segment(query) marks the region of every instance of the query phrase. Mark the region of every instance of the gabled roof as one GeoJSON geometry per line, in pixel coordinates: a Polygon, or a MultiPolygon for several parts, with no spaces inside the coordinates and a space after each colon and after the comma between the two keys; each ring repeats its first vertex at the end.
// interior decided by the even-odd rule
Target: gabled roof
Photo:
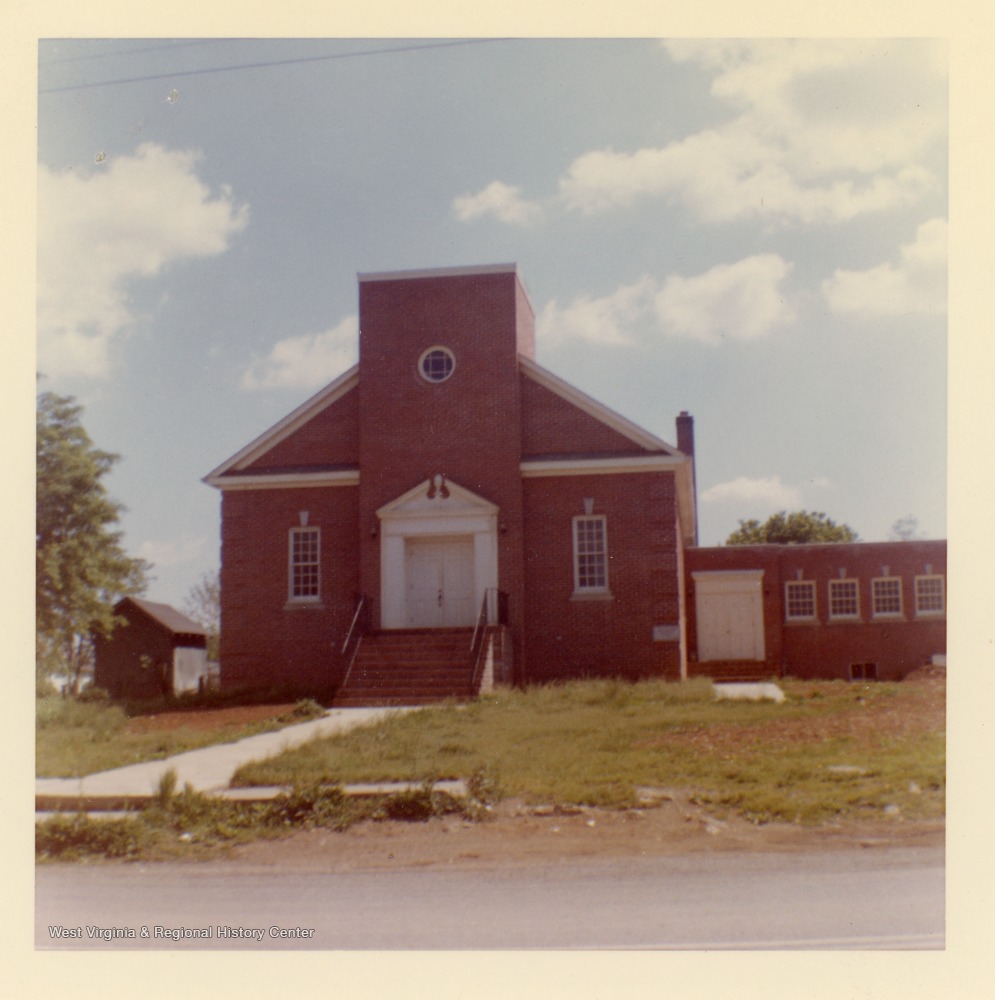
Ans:
{"type": "Polygon", "coordinates": [[[537,383],[646,450],[679,457],[683,454],[673,446],[640,427],[526,357],[519,355],[520,371],[537,383]]]}
{"type": "Polygon", "coordinates": [[[204,483],[218,487],[230,484],[230,475],[238,473],[256,461],[268,451],[284,440],[358,385],[358,365],[355,365],[344,373],[203,478],[204,483]]]}
{"type": "Polygon", "coordinates": [[[115,612],[120,612],[123,606],[130,603],[135,606],[150,618],[167,629],[174,634],[185,634],[206,636],[207,632],[202,626],[191,618],[178,611],[170,605],[158,603],[135,597],[126,597],[115,606],[115,612]]]}

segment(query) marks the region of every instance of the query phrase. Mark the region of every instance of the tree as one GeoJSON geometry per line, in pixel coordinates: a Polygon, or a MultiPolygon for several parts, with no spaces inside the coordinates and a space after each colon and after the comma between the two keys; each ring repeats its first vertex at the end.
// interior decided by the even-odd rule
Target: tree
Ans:
{"type": "Polygon", "coordinates": [[[207,651],[209,660],[215,661],[219,659],[221,603],[220,581],[218,571],[203,574],[199,582],[192,587],[187,596],[184,606],[185,613],[199,623],[208,632],[207,651]]]}
{"type": "Polygon", "coordinates": [[[889,540],[894,541],[910,541],[918,539],[922,537],[919,531],[918,519],[910,513],[896,520],[890,531],[889,540]]]}
{"type": "Polygon", "coordinates": [[[128,556],[121,545],[121,532],[116,529],[123,507],[110,498],[102,481],[119,457],[95,448],[79,419],[83,409],[71,398],[43,392],[37,402],[36,531],[36,666],[40,677],[64,673],[72,690],[77,691],[83,669],[91,662],[93,631],[109,634],[115,623],[113,606],[121,596],[143,592],[149,564],[128,556]]]}
{"type": "Polygon", "coordinates": [[[803,511],[789,513],[782,511],[773,515],[762,524],[755,519],[740,520],[738,529],[728,537],[725,544],[731,545],[788,544],[829,543],[850,542],[858,540],[857,533],[846,524],[838,524],[821,512],[803,511]]]}

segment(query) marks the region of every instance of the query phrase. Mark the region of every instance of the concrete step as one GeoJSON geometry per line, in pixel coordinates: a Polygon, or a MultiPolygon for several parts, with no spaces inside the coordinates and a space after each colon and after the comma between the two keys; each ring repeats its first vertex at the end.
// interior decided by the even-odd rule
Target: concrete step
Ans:
{"type": "Polygon", "coordinates": [[[363,638],[345,686],[337,694],[334,701],[335,706],[372,706],[428,704],[449,699],[468,700],[474,696],[471,687],[470,643],[473,629],[445,629],[441,630],[405,630],[371,633],[363,638]]]}
{"type": "Polygon", "coordinates": [[[718,660],[714,661],[692,662],[688,664],[688,678],[707,677],[715,681],[730,681],[756,682],[770,679],[776,672],[764,661],[742,660],[718,660]]]}

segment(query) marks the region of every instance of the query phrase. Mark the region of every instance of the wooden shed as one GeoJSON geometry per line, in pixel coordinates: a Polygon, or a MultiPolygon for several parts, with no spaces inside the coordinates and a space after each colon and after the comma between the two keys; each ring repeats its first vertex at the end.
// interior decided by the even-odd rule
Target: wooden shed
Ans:
{"type": "Polygon", "coordinates": [[[128,596],[115,605],[114,614],[121,620],[108,638],[96,633],[94,638],[95,652],[94,685],[106,690],[114,698],[153,698],[197,691],[202,685],[207,674],[207,633],[198,623],[169,605],[128,596]]]}

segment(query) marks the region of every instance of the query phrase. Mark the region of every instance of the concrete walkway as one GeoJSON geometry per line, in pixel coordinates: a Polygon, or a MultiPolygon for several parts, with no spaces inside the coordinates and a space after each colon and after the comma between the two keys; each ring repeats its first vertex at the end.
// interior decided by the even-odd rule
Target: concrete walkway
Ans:
{"type": "MultiPolygon", "coordinates": [[[[232,743],[220,744],[187,752],[165,759],[140,763],[76,778],[36,778],[36,810],[73,809],[113,810],[141,805],[155,795],[161,778],[171,769],[176,771],[178,792],[188,784],[198,792],[240,799],[255,798],[270,798],[284,790],[279,788],[253,789],[227,789],[232,775],[243,764],[268,757],[300,745],[314,738],[327,736],[374,722],[389,715],[413,710],[409,708],[340,708],[329,710],[322,718],[251,737],[232,743]]],[[[358,786],[352,790],[359,794],[373,794],[406,786],[358,786]]],[[[437,784],[438,789],[458,793],[462,783],[437,784]]]]}

